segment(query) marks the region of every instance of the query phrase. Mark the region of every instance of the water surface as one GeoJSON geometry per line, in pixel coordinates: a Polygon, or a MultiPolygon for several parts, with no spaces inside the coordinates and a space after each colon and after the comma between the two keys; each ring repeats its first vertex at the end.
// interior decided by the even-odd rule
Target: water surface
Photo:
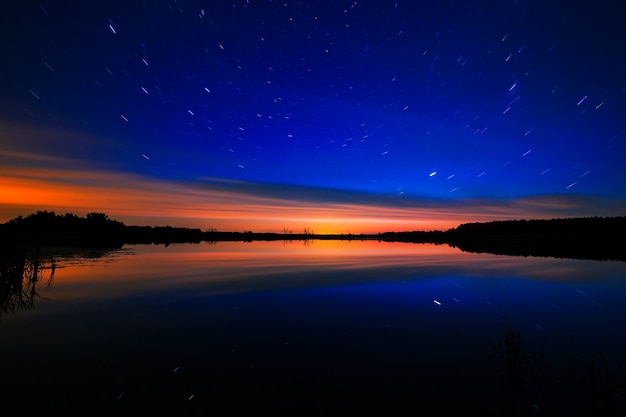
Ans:
{"type": "Polygon", "coordinates": [[[626,263],[465,253],[449,246],[369,241],[295,241],[291,242],[228,242],[162,246],[138,245],[87,257],[42,251],[39,278],[33,291],[22,294],[28,302],[4,308],[0,323],[0,401],[8,405],[76,408],[96,405],[118,409],[174,403],[182,409],[205,415],[227,407],[231,414],[268,413],[296,415],[346,415],[418,414],[428,409],[439,409],[439,415],[479,414],[486,415],[556,415],[566,411],[571,415],[605,415],[603,410],[623,412],[626,381],[620,371],[626,362],[626,263]],[[520,337],[513,369],[506,358],[518,345],[506,344],[518,331],[520,337]]]}

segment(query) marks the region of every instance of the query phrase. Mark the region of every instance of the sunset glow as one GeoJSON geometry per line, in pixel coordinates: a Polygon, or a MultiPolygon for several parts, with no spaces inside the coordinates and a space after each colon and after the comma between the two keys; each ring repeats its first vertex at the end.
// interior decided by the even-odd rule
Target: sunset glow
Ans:
{"type": "MultiPolygon", "coordinates": [[[[583,214],[604,214],[619,209],[610,205],[595,206],[593,211],[588,211],[586,201],[569,198],[522,199],[504,202],[484,200],[457,205],[432,201],[393,200],[389,203],[381,199],[379,203],[357,204],[319,200],[312,201],[290,198],[289,194],[267,196],[244,193],[213,182],[181,182],[161,180],[133,174],[100,170],[73,170],[60,168],[64,161],[48,159],[51,167],[41,168],[10,164],[18,159],[15,154],[0,153],[6,163],[0,169],[0,222],[41,210],[54,211],[58,213],[70,212],[81,215],[94,211],[106,213],[112,218],[127,224],[148,225],[166,225],[226,231],[287,232],[301,233],[305,228],[318,234],[331,233],[376,233],[388,231],[445,230],[470,221],[488,221],[498,219],[555,217],[558,213],[583,214]]],[[[19,154],[21,163],[41,160],[43,156],[34,154],[19,154]]]]}

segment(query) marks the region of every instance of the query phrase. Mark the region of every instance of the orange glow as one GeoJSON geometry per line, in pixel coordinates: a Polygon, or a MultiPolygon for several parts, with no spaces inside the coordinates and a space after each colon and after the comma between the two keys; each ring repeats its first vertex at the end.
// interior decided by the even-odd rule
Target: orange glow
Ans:
{"type": "Polygon", "coordinates": [[[427,220],[436,214],[417,210],[326,203],[313,206],[305,203],[253,196],[207,188],[198,189],[186,184],[169,183],[126,174],[102,172],[97,173],[36,169],[13,168],[10,172],[0,169],[0,178],[2,221],[8,221],[20,207],[22,216],[38,210],[48,210],[80,214],[94,211],[105,212],[111,217],[129,224],[171,225],[185,227],[215,228],[219,230],[246,230],[280,232],[286,229],[298,233],[307,227],[317,233],[372,233],[393,230],[434,229],[451,226],[458,223],[451,219],[434,222],[427,220]]]}
{"type": "Polygon", "coordinates": [[[61,142],[66,146],[93,139],[85,138],[70,133],[66,135],[29,128],[0,125],[0,177],[0,222],[5,222],[20,215],[24,216],[40,210],[44,210],[81,215],[91,212],[104,212],[112,218],[130,225],[139,225],[189,227],[227,231],[284,232],[302,233],[305,228],[317,234],[347,234],[376,233],[390,231],[445,230],[466,222],[506,219],[561,217],[568,215],[624,215],[620,202],[602,206],[586,199],[546,196],[503,201],[485,200],[459,202],[413,201],[409,198],[399,206],[380,197],[366,204],[318,200],[306,201],[290,197],[288,192],[276,193],[266,196],[260,191],[255,194],[244,191],[249,184],[228,180],[188,182],[175,182],[102,169],[86,162],[55,156],[50,153],[32,153],[23,149],[37,149],[43,137],[61,142]]]}
{"type": "Polygon", "coordinates": [[[106,213],[112,218],[128,224],[151,225],[168,225],[182,227],[214,228],[223,231],[235,231],[282,232],[286,230],[298,233],[307,228],[315,233],[337,233],[352,234],[418,230],[445,230],[468,221],[488,221],[497,219],[543,217],[540,209],[548,202],[541,200],[536,206],[529,200],[506,206],[488,205],[461,207],[396,207],[323,202],[314,203],[251,195],[212,186],[170,182],[123,173],[99,171],[80,171],[55,169],[11,167],[0,169],[0,221],[4,222],[19,215],[26,215],[39,210],[48,210],[60,213],[71,212],[80,215],[95,211],[106,213]]]}

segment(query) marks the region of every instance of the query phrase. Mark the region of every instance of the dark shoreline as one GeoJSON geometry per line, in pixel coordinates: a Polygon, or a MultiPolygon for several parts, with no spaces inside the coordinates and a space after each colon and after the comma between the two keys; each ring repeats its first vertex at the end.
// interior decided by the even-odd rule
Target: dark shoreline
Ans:
{"type": "Polygon", "coordinates": [[[376,234],[334,234],[286,233],[225,232],[175,227],[127,226],[100,213],[92,213],[83,218],[71,214],[57,215],[53,212],[39,212],[24,218],[20,217],[0,225],[0,247],[26,245],[68,247],[72,246],[120,248],[126,244],[164,244],[236,241],[243,242],[266,241],[357,240],[373,240],[391,242],[446,244],[466,252],[489,253],[504,255],[553,257],[610,261],[626,261],[626,217],[598,217],[537,220],[512,220],[462,224],[455,228],[443,231],[388,232],[376,234]]]}

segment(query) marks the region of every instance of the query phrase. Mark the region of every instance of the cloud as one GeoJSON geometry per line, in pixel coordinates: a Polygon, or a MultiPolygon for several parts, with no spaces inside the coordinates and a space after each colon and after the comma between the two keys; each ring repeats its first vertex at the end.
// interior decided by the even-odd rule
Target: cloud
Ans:
{"type": "MultiPolygon", "coordinates": [[[[92,161],[52,152],[30,152],[32,138],[17,146],[8,146],[6,141],[0,142],[0,221],[4,222],[18,216],[41,210],[83,214],[94,211],[105,212],[111,217],[129,224],[167,225],[186,227],[215,228],[219,230],[246,230],[279,232],[285,229],[300,231],[306,226],[318,233],[364,233],[412,230],[444,230],[464,222],[506,219],[624,215],[624,201],[585,195],[546,195],[528,196],[511,199],[484,199],[446,200],[407,195],[391,195],[339,189],[285,184],[247,182],[221,178],[200,178],[195,181],[173,181],[108,169],[92,161]]],[[[79,137],[63,136],[64,141],[81,142],[79,137]]],[[[21,136],[30,137],[22,132],[21,136]]]]}
{"type": "MultiPolygon", "coordinates": [[[[510,218],[536,218],[624,214],[621,205],[614,201],[588,196],[535,196],[510,200],[491,200],[485,199],[445,201],[371,194],[350,191],[277,184],[259,184],[216,179],[193,182],[167,181],[128,173],[97,170],[3,166],[0,170],[0,220],[6,221],[15,216],[17,209],[22,216],[38,210],[68,211],[79,214],[94,211],[102,211],[121,221],[154,225],[161,224],[194,227],[212,227],[222,230],[282,231],[285,227],[297,231],[307,226],[319,232],[356,233],[395,230],[440,230],[470,221],[485,221],[510,218]]],[[[33,156],[30,160],[37,160],[40,156],[33,156]]]]}

